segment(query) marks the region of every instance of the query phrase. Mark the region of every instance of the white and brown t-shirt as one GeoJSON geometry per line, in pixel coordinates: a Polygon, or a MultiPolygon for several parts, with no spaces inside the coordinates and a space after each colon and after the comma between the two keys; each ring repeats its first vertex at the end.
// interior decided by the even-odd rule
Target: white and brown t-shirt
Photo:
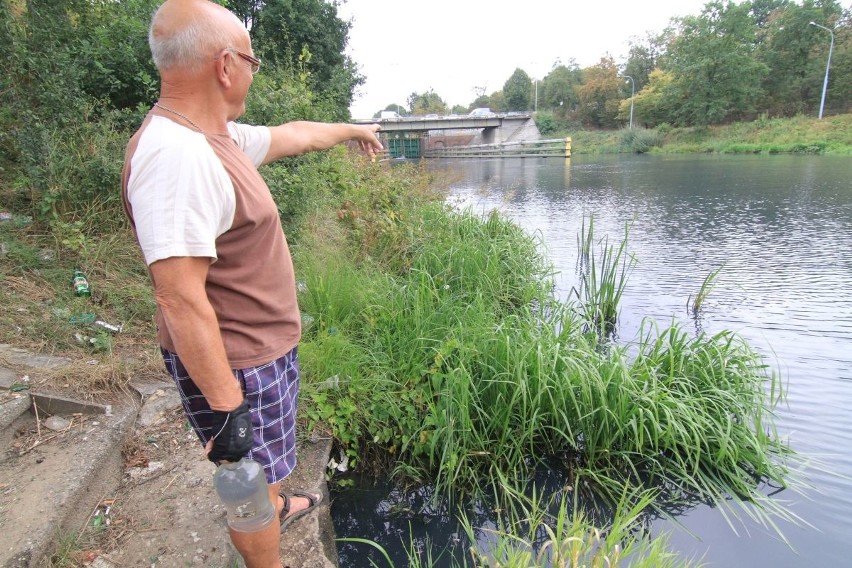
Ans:
{"type": "MultiPolygon", "coordinates": [[[[229,135],[210,135],[173,120],[154,108],[128,144],[122,180],[122,193],[126,209],[147,265],[169,257],[208,257],[211,261],[206,284],[207,294],[216,314],[231,367],[236,369],[262,365],[285,354],[298,344],[301,331],[292,262],[275,203],[265,182],[257,171],[270,146],[269,128],[229,123],[229,135]]],[[[165,349],[176,351],[162,312],[157,310],[158,340],[165,349]]]]}

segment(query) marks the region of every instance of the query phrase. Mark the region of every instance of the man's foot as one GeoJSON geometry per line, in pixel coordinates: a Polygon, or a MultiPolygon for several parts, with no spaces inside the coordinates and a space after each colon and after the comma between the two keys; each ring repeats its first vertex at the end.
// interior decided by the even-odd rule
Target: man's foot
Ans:
{"type": "Polygon", "coordinates": [[[310,492],[298,491],[286,492],[282,491],[279,494],[283,501],[283,507],[279,515],[280,520],[281,532],[283,533],[286,528],[295,521],[317,508],[322,502],[322,494],[318,492],[310,492]]]}

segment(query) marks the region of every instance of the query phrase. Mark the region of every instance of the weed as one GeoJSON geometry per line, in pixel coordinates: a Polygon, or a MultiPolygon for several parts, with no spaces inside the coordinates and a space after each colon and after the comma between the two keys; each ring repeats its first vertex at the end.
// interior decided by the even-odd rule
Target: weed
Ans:
{"type": "Polygon", "coordinates": [[[356,464],[389,463],[397,477],[434,484],[438,493],[478,492],[504,478],[523,482],[540,459],[561,456],[604,497],[617,501],[622,492],[644,486],[682,488],[659,496],[670,502],[714,501],[736,515],[735,505],[750,501],[758,506],[747,511],[765,520],[774,515],[794,519],[758,492],[760,478],[783,486],[790,453],[771,428],[771,409],[780,385],[760,358],[736,335],[729,333],[691,338],[676,326],[662,329],[648,323],[631,351],[605,341],[614,329],[618,306],[633,260],[626,252],[626,238],[617,246],[595,237],[592,219],[577,238],[584,280],[581,305],[559,303],[553,298],[549,267],[535,251],[536,241],[493,213],[481,219],[425,203],[411,212],[400,199],[395,206],[404,222],[383,227],[401,237],[387,241],[379,230],[366,256],[333,254],[322,246],[301,249],[299,271],[305,278],[303,309],[318,322],[304,341],[307,411],[311,421],[324,421],[356,464]],[[366,259],[391,258],[390,248],[406,258],[377,265],[366,259]],[[324,385],[333,377],[337,388],[311,389],[310,385],[324,385]]]}
{"type": "Polygon", "coordinates": [[[693,316],[697,318],[706,299],[715,287],[717,283],[717,279],[725,264],[723,264],[706,276],[701,285],[698,292],[694,298],[690,295],[687,300],[687,309],[693,316]]]}
{"type": "Polygon", "coordinates": [[[49,568],[74,568],[79,566],[81,549],[74,535],[70,534],[59,534],[58,544],[55,551],[48,561],[49,568]]]}
{"type": "MultiPolygon", "coordinates": [[[[358,538],[351,537],[353,538],[338,538],[337,541],[344,542],[349,542],[365,544],[374,548],[379,551],[379,552],[386,561],[389,568],[395,568],[388,554],[381,545],[368,539],[358,538]]],[[[377,568],[378,566],[374,561],[370,560],[370,565],[377,568]]]]}

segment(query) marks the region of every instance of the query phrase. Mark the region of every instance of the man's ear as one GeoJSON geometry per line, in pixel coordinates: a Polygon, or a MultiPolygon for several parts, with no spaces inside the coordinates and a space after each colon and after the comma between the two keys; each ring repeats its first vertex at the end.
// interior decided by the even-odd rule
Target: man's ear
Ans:
{"type": "Polygon", "coordinates": [[[232,84],[232,77],[231,75],[234,69],[233,62],[233,55],[228,51],[224,51],[221,57],[215,60],[215,71],[217,80],[219,81],[223,88],[229,89],[232,84]]]}

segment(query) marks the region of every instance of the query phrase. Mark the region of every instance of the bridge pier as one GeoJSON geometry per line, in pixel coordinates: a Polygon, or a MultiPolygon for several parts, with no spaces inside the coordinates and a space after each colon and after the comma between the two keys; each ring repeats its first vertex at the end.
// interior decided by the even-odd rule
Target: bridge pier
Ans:
{"type": "Polygon", "coordinates": [[[481,144],[492,144],[502,142],[502,135],[500,140],[497,140],[498,136],[497,137],[498,132],[502,130],[502,128],[496,127],[489,127],[483,129],[481,133],[481,144]]]}

